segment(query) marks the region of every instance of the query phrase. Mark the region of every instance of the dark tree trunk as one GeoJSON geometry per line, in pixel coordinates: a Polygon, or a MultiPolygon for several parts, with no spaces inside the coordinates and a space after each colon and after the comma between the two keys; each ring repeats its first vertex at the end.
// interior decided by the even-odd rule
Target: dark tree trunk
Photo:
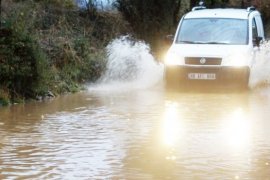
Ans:
{"type": "Polygon", "coordinates": [[[174,9],[173,16],[174,20],[173,18],[173,24],[176,25],[177,25],[178,21],[179,21],[178,16],[179,11],[181,7],[181,1],[183,0],[179,0],[177,1],[176,2],[176,8],[174,9]]]}
{"type": "Polygon", "coordinates": [[[0,0],[0,29],[2,25],[2,17],[1,19],[2,15],[2,11],[1,13],[2,9],[1,4],[2,0],[0,0]]]}

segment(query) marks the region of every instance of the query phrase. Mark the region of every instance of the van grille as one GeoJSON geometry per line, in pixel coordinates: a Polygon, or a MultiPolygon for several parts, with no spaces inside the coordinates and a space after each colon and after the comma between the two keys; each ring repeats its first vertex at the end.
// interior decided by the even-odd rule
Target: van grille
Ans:
{"type": "Polygon", "coordinates": [[[186,57],[185,60],[185,64],[192,65],[221,65],[222,59],[223,58],[214,58],[210,57],[212,58],[207,57],[203,58],[205,59],[203,63],[202,61],[203,57],[186,57]]]}

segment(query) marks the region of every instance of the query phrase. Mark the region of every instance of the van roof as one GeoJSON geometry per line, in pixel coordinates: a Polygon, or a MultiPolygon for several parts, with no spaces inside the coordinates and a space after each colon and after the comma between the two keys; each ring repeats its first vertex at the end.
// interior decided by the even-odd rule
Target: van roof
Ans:
{"type": "Polygon", "coordinates": [[[245,9],[202,9],[200,10],[195,10],[188,13],[186,15],[184,18],[218,18],[229,18],[244,19],[248,19],[249,14],[252,13],[258,13],[258,11],[248,11],[245,9]]]}

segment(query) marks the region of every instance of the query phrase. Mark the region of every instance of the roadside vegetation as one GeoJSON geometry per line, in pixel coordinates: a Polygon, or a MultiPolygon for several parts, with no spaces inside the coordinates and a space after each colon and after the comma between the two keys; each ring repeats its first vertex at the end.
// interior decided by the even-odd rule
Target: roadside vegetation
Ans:
{"type": "Polygon", "coordinates": [[[36,99],[41,100],[49,97],[68,92],[75,92],[81,89],[84,82],[95,81],[103,71],[106,65],[104,48],[108,43],[112,39],[127,31],[127,26],[119,14],[106,12],[88,11],[91,9],[79,9],[71,0],[21,1],[4,0],[2,4],[0,36],[0,105],[6,105],[12,103],[23,102],[28,99],[36,99]]]}
{"type": "MultiPolygon", "coordinates": [[[[82,0],[0,0],[1,4],[0,37],[0,106],[19,102],[23,102],[28,99],[37,99],[39,100],[60,94],[70,92],[75,92],[81,89],[83,83],[97,80],[103,72],[106,66],[106,54],[104,48],[111,40],[120,35],[127,34],[131,34],[136,38],[141,39],[149,43],[154,54],[159,60],[166,49],[164,41],[164,37],[169,34],[173,34],[178,23],[182,15],[191,9],[194,5],[198,4],[198,0],[115,0],[114,5],[118,11],[101,11],[97,9],[96,4],[97,0],[92,0],[88,1],[82,0]],[[84,8],[80,8],[74,3],[80,1],[86,3],[84,8]]],[[[256,1],[238,0],[205,0],[208,7],[246,7],[251,5],[256,1]]],[[[263,0],[257,6],[262,13],[268,37],[270,36],[270,2],[263,0]]]]}

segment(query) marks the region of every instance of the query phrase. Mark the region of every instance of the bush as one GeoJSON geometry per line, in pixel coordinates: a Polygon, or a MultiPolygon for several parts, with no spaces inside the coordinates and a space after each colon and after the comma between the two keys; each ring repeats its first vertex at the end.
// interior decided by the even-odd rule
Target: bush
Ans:
{"type": "Polygon", "coordinates": [[[7,0],[2,2],[2,20],[4,28],[0,29],[0,104],[6,104],[12,102],[19,101],[20,99],[35,98],[41,99],[51,92],[55,94],[61,93],[78,91],[81,87],[81,83],[88,81],[94,81],[99,78],[105,68],[105,55],[104,48],[111,40],[124,32],[128,32],[127,24],[118,13],[100,12],[96,12],[94,19],[90,19],[88,9],[77,9],[73,7],[73,0],[7,0]]]}
{"type": "Polygon", "coordinates": [[[3,89],[0,89],[0,106],[4,106],[10,104],[9,98],[10,100],[9,93],[3,89]]]}
{"type": "Polygon", "coordinates": [[[1,37],[0,35],[0,75],[1,87],[8,89],[11,96],[12,100],[22,97],[27,97],[27,98],[35,96],[36,94],[40,94],[44,93],[46,86],[42,83],[46,82],[45,78],[49,73],[44,70],[48,70],[46,59],[44,54],[39,47],[38,43],[30,35],[19,32],[16,28],[12,29],[8,27],[0,30],[1,37]]]}
{"type": "Polygon", "coordinates": [[[74,48],[79,59],[81,59],[80,63],[78,65],[78,69],[80,69],[80,71],[78,74],[78,80],[81,81],[94,81],[98,79],[101,75],[105,69],[106,65],[105,57],[106,53],[105,54],[104,50],[99,50],[91,46],[86,38],[82,37],[75,39],[74,45],[74,48]]]}

